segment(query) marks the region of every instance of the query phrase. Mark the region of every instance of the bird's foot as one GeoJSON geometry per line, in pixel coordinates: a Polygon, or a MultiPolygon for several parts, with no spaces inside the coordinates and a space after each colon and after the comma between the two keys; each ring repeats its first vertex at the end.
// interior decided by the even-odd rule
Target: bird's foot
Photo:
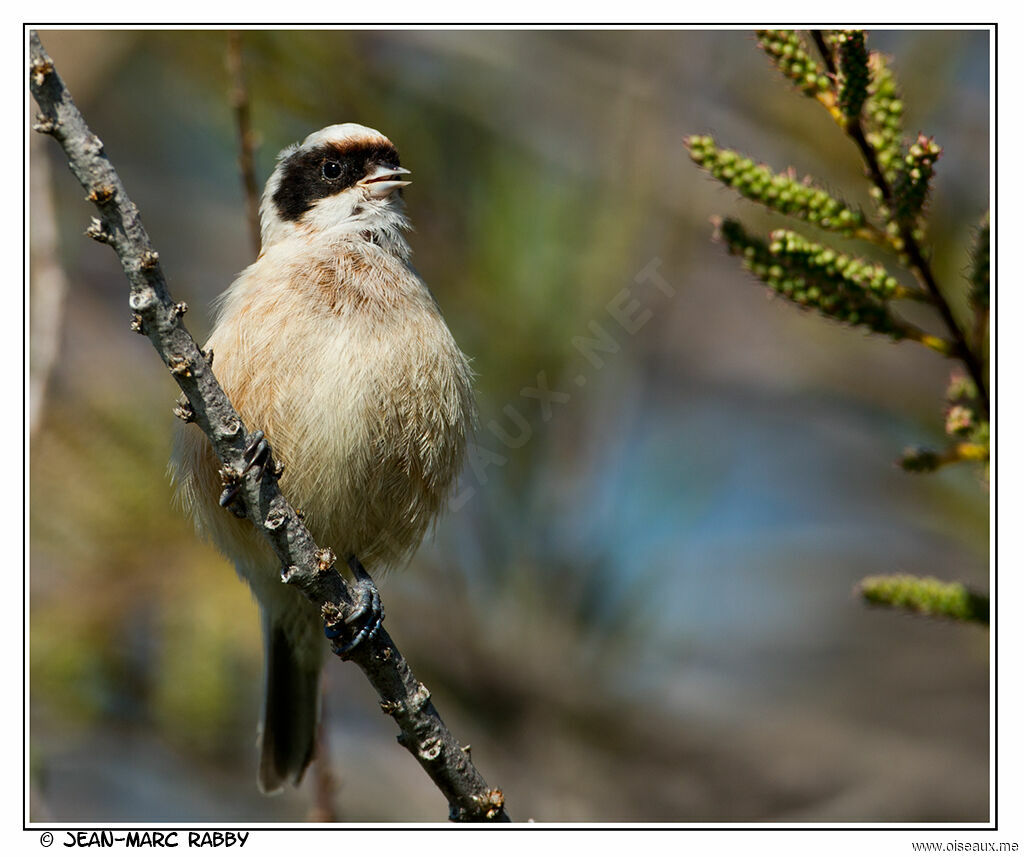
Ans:
{"type": "Polygon", "coordinates": [[[382,627],[384,614],[379,592],[373,580],[356,557],[352,555],[347,562],[355,579],[356,602],[348,610],[346,615],[339,621],[325,621],[325,633],[331,643],[332,652],[343,659],[347,659],[354,650],[365,641],[372,640],[382,627]]]}
{"type": "Polygon", "coordinates": [[[238,495],[242,486],[242,479],[238,472],[228,467],[221,469],[219,473],[223,486],[218,502],[221,507],[229,510],[237,517],[245,517],[244,505],[238,495]]]}
{"type": "Polygon", "coordinates": [[[261,479],[270,459],[270,447],[262,430],[257,430],[253,435],[251,440],[244,452],[244,466],[241,471],[233,474],[233,478],[226,478],[222,470],[222,476],[225,486],[219,498],[219,505],[224,508],[231,508],[231,511],[240,517],[244,517],[244,509],[240,508],[241,503],[236,503],[246,474],[255,468],[257,472],[257,479],[261,479]]]}
{"type": "Polygon", "coordinates": [[[242,471],[243,476],[253,469],[257,469],[256,479],[261,480],[270,458],[270,447],[262,430],[257,430],[254,434],[244,453],[246,465],[242,471]]]}

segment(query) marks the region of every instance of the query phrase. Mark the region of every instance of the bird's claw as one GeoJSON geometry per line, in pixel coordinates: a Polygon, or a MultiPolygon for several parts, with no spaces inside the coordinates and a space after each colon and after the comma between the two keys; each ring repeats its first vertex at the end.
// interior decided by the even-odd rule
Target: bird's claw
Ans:
{"type": "Polygon", "coordinates": [[[218,501],[220,506],[227,509],[236,499],[241,489],[241,481],[236,481],[226,485],[221,493],[218,501]]]}
{"type": "Polygon", "coordinates": [[[221,472],[222,477],[225,481],[225,486],[218,500],[220,506],[224,508],[230,508],[233,513],[240,517],[244,517],[245,513],[236,502],[239,497],[245,475],[255,468],[257,472],[256,476],[257,480],[261,479],[270,460],[270,447],[262,431],[258,430],[254,433],[250,442],[243,454],[244,465],[241,471],[234,471],[230,473],[226,469],[221,472]]]}
{"type": "Polygon", "coordinates": [[[345,660],[361,643],[373,639],[380,630],[384,619],[384,614],[379,592],[373,580],[362,566],[358,559],[353,556],[349,558],[348,563],[354,575],[357,600],[342,622],[325,625],[325,634],[331,642],[332,652],[345,660]],[[346,642],[338,642],[344,638],[348,638],[346,642]]]}
{"type": "Polygon", "coordinates": [[[257,430],[254,434],[244,453],[246,464],[242,471],[243,476],[253,469],[257,468],[257,480],[261,479],[270,459],[270,447],[262,430],[257,430]]]}

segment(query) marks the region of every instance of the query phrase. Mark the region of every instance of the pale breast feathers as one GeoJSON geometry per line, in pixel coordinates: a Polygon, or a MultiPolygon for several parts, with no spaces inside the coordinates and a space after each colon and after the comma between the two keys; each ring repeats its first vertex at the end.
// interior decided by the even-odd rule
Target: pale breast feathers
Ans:
{"type": "MultiPolygon", "coordinates": [[[[364,241],[360,247],[335,247],[328,253],[312,259],[279,247],[280,259],[264,258],[244,272],[224,296],[217,324],[208,344],[215,352],[214,370],[249,430],[263,429],[284,469],[280,486],[291,502],[302,509],[313,536],[342,556],[354,552],[369,569],[383,569],[407,558],[443,505],[460,466],[473,411],[470,370],[427,288],[406,265],[364,241]]],[[[204,435],[189,425],[179,441],[178,466],[179,496],[209,535],[234,557],[242,551],[258,562],[272,561],[250,527],[216,506],[221,488],[216,463],[204,435]]]]}

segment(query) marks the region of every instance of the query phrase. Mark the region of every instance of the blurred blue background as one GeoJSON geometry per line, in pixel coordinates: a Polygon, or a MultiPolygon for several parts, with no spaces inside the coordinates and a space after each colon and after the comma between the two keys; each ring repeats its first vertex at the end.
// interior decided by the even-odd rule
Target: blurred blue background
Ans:
{"type": "MultiPolygon", "coordinates": [[[[390,631],[490,784],[503,788],[513,818],[543,821],[981,821],[989,819],[989,645],[987,631],[864,608],[852,591],[863,575],[906,571],[988,587],[989,499],[977,473],[967,468],[914,478],[892,464],[907,443],[942,443],[941,398],[952,364],[911,344],[893,345],[774,302],[711,239],[711,215],[735,213],[761,228],[785,225],[716,185],[690,162],[681,138],[703,132],[780,170],[789,165],[868,206],[858,156],[819,105],[791,91],[746,31],[398,31],[245,32],[242,39],[262,185],[280,148],[329,123],[355,121],[380,129],[396,143],[415,183],[406,191],[415,261],[477,371],[481,426],[453,508],[405,571],[382,581],[390,631]],[[546,412],[529,388],[561,392],[546,412]],[[630,334],[614,314],[625,305],[640,327],[630,334]],[[592,361],[578,338],[607,341],[592,361]]],[[[93,213],[50,139],[32,144],[32,337],[30,754],[34,821],[303,821],[326,809],[343,821],[443,821],[445,801],[394,738],[396,729],[355,667],[332,662],[326,675],[326,738],[333,795],[314,771],[299,790],[268,800],[254,786],[261,666],[256,607],[228,564],[172,508],[166,470],[177,390],[145,339],[129,332],[126,283],[113,252],[81,235],[93,213]]],[[[41,31],[43,43],[137,204],[192,333],[201,341],[210,329],[210,303],[251,260],[222,32],[41,31]]],[[[962,292],[972,230],[989,204],[989,33],[982,31],[873,31],[868,46],[891,53],[905,92],[907,134],[933,134],[944,148],[931,210],[935,273],[950,294],[962,292]]]]}

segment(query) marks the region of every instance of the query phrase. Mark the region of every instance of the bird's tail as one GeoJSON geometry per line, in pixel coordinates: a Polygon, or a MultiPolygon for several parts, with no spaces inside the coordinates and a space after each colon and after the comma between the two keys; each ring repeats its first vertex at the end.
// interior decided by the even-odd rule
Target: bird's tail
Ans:
{"type": "Polygon", "coordinates": [[[283,626],[272,617],[264,615],[265,652],[265,687],[258,780],[259,787],[263,793],[278,792],[288,781],[297,786],[313,756],[319,716],[319,665],[311,666],[308,658],[300,658],[292,642],[286,634],[283,626]]]}

